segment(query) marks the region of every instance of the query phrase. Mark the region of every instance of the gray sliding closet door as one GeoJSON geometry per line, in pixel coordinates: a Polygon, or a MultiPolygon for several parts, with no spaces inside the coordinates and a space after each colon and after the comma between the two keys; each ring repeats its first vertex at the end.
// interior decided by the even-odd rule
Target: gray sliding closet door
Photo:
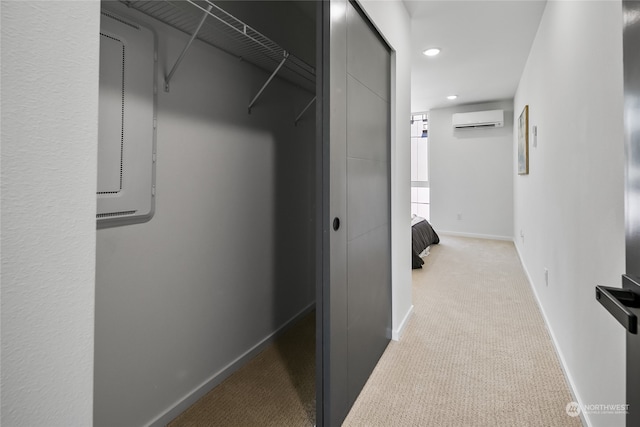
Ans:
{"type": "Polygon", "coordinates": [[[324,267],[323,288],[323,391],[323,426],[339,426],[347,414],[389,342],[391,326],[391,280],[390,195],[390,50],[357,7],[348,1],[333,0],[323,9],[323,72],[322,131],[325,159],[325,201],[328,205],[323,244],[324,267]]]}

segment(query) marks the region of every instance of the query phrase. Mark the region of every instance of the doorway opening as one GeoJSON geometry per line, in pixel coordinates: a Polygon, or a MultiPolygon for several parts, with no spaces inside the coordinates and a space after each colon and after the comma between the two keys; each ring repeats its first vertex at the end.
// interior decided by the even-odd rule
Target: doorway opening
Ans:
{"type": "Polygon", "coordinates": [[[413,113],[411,117],[411,209],[412,217],[418,216],[430,221],[430,193],[429,174],[428,113],[425,112],[421,113],[413,113]]]}
{"type": "Polygon", "coordinates": [[[316,171],[315,66],[316,44],[314,2],[248,1],[130,1],[102,1],[100,40],[100,100],[98,174],[99,181],[95,311],[94,426],[180,424],[179,416],[195,404],[195,424],[222,425],[261,425],[260,420],[282,420],[282,425],[315,425],[316,171]]]}

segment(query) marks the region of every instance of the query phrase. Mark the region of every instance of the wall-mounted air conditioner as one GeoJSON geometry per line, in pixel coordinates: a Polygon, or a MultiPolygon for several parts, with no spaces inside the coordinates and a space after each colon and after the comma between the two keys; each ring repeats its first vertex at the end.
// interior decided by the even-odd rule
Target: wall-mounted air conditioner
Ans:
{"type": "Polygon", "coordinates": [[[504,110],[491,110],[489,111],[483,111],[463,113],[457,113],[452,115],[452,124],[454,129],[468,129],[489,128],[504,127],[504,110]]]}

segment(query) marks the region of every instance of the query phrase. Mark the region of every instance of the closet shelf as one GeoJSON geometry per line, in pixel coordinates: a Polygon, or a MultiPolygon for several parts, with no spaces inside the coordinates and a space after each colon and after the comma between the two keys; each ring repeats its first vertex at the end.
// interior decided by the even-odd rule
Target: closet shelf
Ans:
{"type": "Polygon", "coordinates": [[[209,0],[175,0],[151,1],[127,0],[125,4],[192,36],[190,40],[166,78],[166,89],[191,43],[196,38],[258,67],[270,74],[269,79],[250,103],[249,111],[266,87],[276,75],[291,83],[315,93],[315,69],[311,66],[287,51],[276,43],[225,11],[209,0]]]}

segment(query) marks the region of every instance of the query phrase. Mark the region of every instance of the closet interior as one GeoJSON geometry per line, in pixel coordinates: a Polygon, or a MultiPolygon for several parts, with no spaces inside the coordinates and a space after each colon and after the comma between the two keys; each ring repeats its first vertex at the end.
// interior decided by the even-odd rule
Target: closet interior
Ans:
{"type": "Polygon", "coordinates": [[[315,425],[316,173],[316,3],[312,1],[102,1],[100,94],[94,391],[94,426],[184,425],[207,419],[207,425],[266,425],[276,417],[302,417],[289,425],[315,425]],[[202,413],[186,419],[188,408],[202,413]]]}

